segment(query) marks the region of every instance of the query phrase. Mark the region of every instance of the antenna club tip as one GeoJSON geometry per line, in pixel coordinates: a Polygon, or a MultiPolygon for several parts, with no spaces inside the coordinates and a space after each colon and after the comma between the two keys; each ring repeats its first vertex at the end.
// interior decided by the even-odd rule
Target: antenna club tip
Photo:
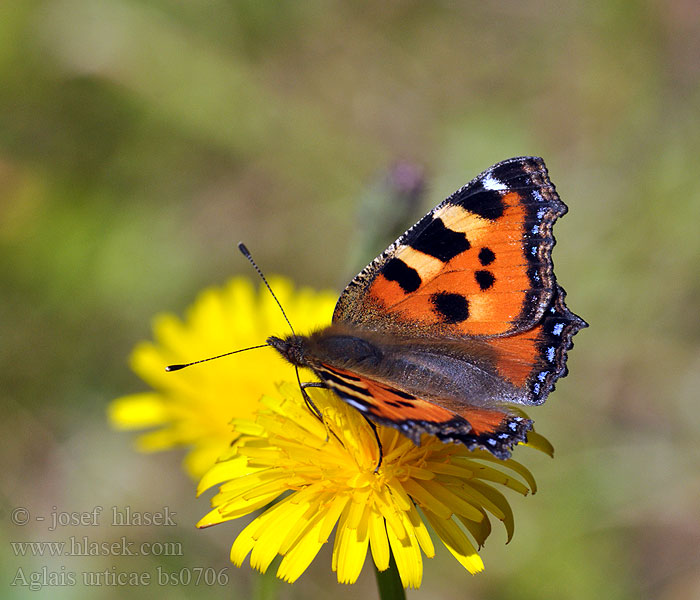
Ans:
{"type": "Polygon", "coordinates": [[[187,365],[181,364],[172,364],[174,365],[169,365],[165,367],[165,371],[167,372],[171,372],[179,370],[185,367],[187,365]]]}
{"type": "Polygon", "coordinates": [[[246,257],[250,257],[250,253],[244,243],[240,242],[238,244],[238,248],[241,253],[246,257]]]}

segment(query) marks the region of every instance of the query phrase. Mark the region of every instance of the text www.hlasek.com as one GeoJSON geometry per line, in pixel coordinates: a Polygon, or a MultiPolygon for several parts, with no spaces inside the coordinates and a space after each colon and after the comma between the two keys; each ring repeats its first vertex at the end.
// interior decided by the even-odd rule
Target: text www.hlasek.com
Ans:
{"type": "Polygon", "coordinates": [[[182,542],[143,542],[137,544],[123,536],[117,541],[111,542],[101,542],[90,540],[88,536],[70,536],[67,541],[50,542],[46,541],[22,542],[11,542],[12,549],[15,556],[45,556],[49,557],[68,556],[183,556],[182,542]]]}

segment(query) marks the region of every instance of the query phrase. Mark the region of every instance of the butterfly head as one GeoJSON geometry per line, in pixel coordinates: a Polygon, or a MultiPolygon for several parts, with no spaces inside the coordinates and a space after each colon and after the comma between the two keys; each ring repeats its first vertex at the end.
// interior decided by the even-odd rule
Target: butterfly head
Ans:
{"type": "Polygon", "coordinates": [[[306,366],[307,362],[305,359],[304,345],[305,337],[296,335],[292,335],[285,338],[281,338],[274,336],[269,337],[266,341],[267,344],[275,349],[288,361],[294,365],[299,366],[306,366]]]}

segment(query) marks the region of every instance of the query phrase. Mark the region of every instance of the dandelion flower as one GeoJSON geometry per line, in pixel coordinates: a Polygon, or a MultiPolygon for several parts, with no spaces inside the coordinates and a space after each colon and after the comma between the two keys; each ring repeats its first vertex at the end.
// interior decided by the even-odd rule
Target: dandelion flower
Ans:
{"type": "MultiPolygon", "coordinates": [[[[308,391],[323,414],[323,422],[314,417],[301,400],[298,388],[288,383],[280,386],[278,396],[265,395],[255,420],[235,419],[233,423],[238,442],[201,480],[199,493],[219,483],[221,487],[212,500],[213,508],[197,525],[206,527],[243,516],[267,506],[236,538],[231,549],[231,561],[239,567],[250,553],[250,565],[264,573],[277,555],[283,556],[276,575],[291,584],[306,570],[335,530],[331,565],[340,583],[356,582],[369,549],[378,571],[387,570],[393,554],[403,586],[419,588],[422,576],[422,555],[433,557],[435,552],[428,525],[459,562],[472,574],[484,569],[477,551],[491,532],[490,516],[502,520],[510,540],[514,526],[512,511],[504,495],[497,488],[508,488],[524,495],[536,488],[530,471],[513,459],[501,461],[484,451],[470,451],[461,444],[446,444],[426,434],[418,447],[394,429],[378,426],[376,433],[362,415],[327,390],[314,388],[308,391]],[[377,438],[381,441],[383,456],[378,469],[380,454],[377,438]]],[[[549,453],[552,448],[545,439],[530,431],[528,444],[549,453]]]]}
{"type": "MultiPolygon", "coordinates": [[[[289,367],[275,352],[263,349],[250,351],[175,373],[165,373],[164,366],[174,363],[181,363],[263,343],[271,333],[288,331],[288,327],[278,307],[266,289],[261,286],[257,292],[247,278],[233,278],[224,288],[211,288],[202,292],[190,308],[184,321],[171,314],[157,316],[153,327],[155,342],[143,342],[136,347],[131,356],[131,368],[155,390],[121,397],[111,403],[108,410],[111,423],[119,429],[157,428],[138,437],[137,446],[141,451],[155,451],[184,446],[190,449],[183,465],[192,478],[199,478],[229,446],[232,440],[230,422],[233,417],[252,418],[262,395],[274,390],[275,383],[289,378],[289,367]]],[[[270,282],[293,322],[303,331],[329,322],[336,299],[332,292],[316,292],[309,289],[295,290],[292,283],[285,279],[273,277],[270,282]]]]}

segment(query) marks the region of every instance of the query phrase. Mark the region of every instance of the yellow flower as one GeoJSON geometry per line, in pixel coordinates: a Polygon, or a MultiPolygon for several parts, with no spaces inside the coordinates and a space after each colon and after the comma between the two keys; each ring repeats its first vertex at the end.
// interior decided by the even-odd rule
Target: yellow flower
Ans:
{"type": "MultiPolygon", "coordinates": [[[[262,285],[257,292],[247,278],[233,278],[224,288],[211,288],[202,292],[189,310],[184,322],[170,314],[158,315],[153,326],[155,342],[143,342],[135,348],[131,356],[132,369],[155,390],[122,397],[112,402],[108,412],[114,426],[121,429],[158,428],[139,437],[137,444],[141,451],[157,451],[181,446],[190,447],[183,466],[193,478],[199,478],[230,445],[232,440],[230,422],[233,417],[252,418],[262,395],[274,390],[275,383],[290,378],[290,368],[273,349],[257,349],[172,373],[164,372],[165,365],[190,361],[253,345],[264,344],[268,335],[288,333],[288,326],[273,298],[262,285]]],[[[272,277],[270,282],[293,323],[303,332],[327,323],[330,319],[336,298],[332,292],[316,292],[309,289],[295,290],[290,280],[272,277]]]]}
{"type": "MultiPolygon", "coordinates": [[[[419,587],[422,575],[422,553],[431,558],[435,551],[427,523],[454,556],[472,574],[484,569],[476,548],[484,543],[491,530],[489,514],[502,521],[510,538],[514,525],[511,508],[497,485],[524,494],[535,491],[535,482],[527,468],[512,459],[501,461],[484,451],[468,451],[462,444],[446,444],[425,434],[419,447],[391,427],[376,427],[384,455],[378,470],[379,448],[374,432],[363,416],[325,389],[308,389],[314,402],[323,411],[323,424],[302,404],[298,387],[284,383],[279,389],[281,396],[265,396],[256,420],[234,419],[234,429],[239,440],[201,480],[199,492],[219,483],[221,488],[212,500],[213,509],[197,525],[201,528],[234,519],[271,505],[239,534],[231,548],[231,561],[239,567],[250,552],[250,564],[264,573],[278,553],[282,558],[276,576],[292,583],[305,571],[335,529],[332,566],[340,583],[355,583],[370,547],[375,566],[381,571],[388,568],[393,554],[404,587],[419,587]]],[[[549,453],[552,448],[545,439],[531,431],[528,444],[549,453]]]]}

